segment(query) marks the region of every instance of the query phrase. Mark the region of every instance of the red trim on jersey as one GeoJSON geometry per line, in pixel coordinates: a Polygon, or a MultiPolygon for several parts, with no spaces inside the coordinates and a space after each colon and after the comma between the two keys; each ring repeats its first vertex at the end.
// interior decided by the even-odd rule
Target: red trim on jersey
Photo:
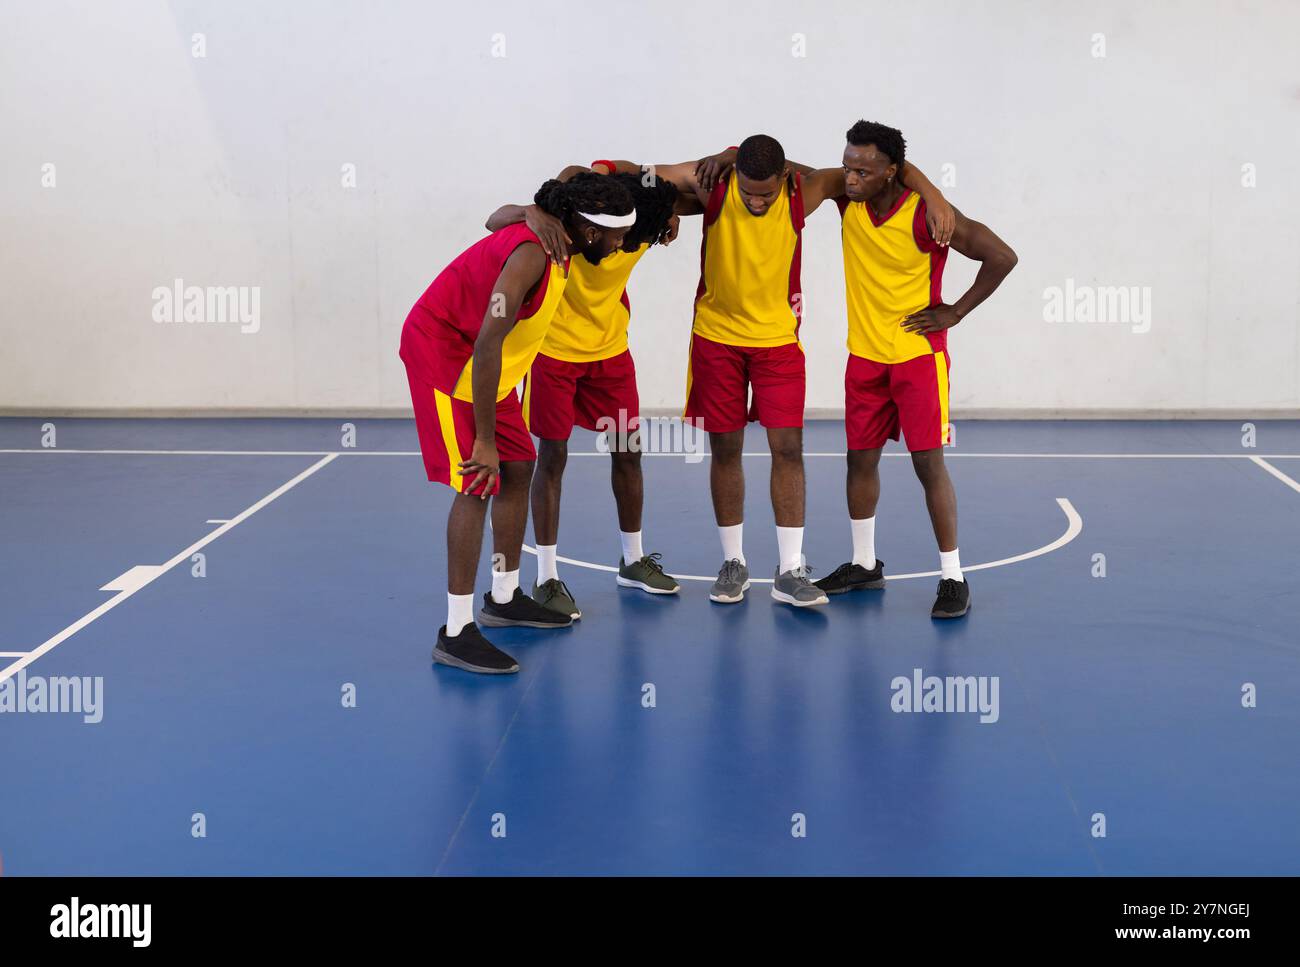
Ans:
{"type": "MultiPolygon", "coordinates": [[[[536,292],[519,305],[519,312],[515,317],[516,322],[524,318],[536,315],[538,310],[546,300],[546,289],[550,286],[551,278],[551,260],[547,259],[546,264],[542,269],[542,277],[538,279],[536,292]]],[[[542,247],[542,240],[529,228],[527,238],[521,238],[506,257],[506,261],[510,261],[510,257],[517,248],[531,242],[538,247],[542,247]]],[[[564,262],[564,274],[568,277],[569,256],[564,262]]],[[[497,286],[497,279],[493,279],[493,287],[497,286]]],[[[507,265],[503,262],[500,266],[504,269],[507,265]]]]}
{"type": "Polygon", "coordinates": [[[707,228],[717,221],[723,206],[732,176],[729,172],[726,178],[721,179],[716,183],[708,198],[703,215],[700,255],[700,275],[694,302],[698,301],[705,293],[706,289],[705,278],[705,258],[708,234],[707,228]]]}
{"type": "Polygon", "coordinates": [[[942,275],[946,260],[948,248],[937,244],[928,228],[926,204],[923,200],[917,204],[913,221],[913,235],[919,250],[930,255],[930,308],[942,303],[941,289],[942,275]]]}
{"type": "Polygon", "coordinates": [[[707,226],[716,221],[723,207],[731,179],[733,173],[729,172],[726,177],[716,182],[708,198],[703,216],[703,225],[707,226]]]}
{"type": "Polygon", "coordinates": [[[897,212],[913,192],[909,189],[905,188],[903,192],[889,211],[878,220],[873,211],[869,202],[864,202],[865,209],[872,223],[876,227],[880,227],[892,217],[897,212]]]}
{"type": "Polygon", "coordinates": [[[796,340],[802,321],[803,309],[801,289],[801,261],[802,229],[805,223],[805,214],[802,193],[802,179],[798,172],[794,172],[794,185],[790,198],[790,213],[792,225],[796,236],[796,244],[792,257],[789,275],[788,292],[789,303],[796,316],[796,340]]]}

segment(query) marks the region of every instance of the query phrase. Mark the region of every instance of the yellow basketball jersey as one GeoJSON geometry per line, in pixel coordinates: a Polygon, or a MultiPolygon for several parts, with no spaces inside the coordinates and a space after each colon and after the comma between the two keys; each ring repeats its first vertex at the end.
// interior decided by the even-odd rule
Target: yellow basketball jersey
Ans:
{"type": "MultiPolygon", "coordinates": [[[[501,351],[501,371],[496,400],[501,401],[522,381],[541,347],[565,291],[567,278],[562,268],[548,259],[547,289],[538,310],[527,318],[518,320],[504,339],[501,351]]],[[[453,396],[458,399],[472,402],[472,373],[473,361],[472,356],[466,363],[457,382],[453,396]]]]}
{"type": "Polygon", "coordinates": [[[946,332],[926,335],[904,331],[901,324],[907,316],[941,302],[941,278],[947,250],[934,243],[925,224],[925,212],[919,196],[907,190],[890,213],[877,222],[867,203],[841,201],[843,251],[848,315],[848,349],[855,355],[881,363],[898,363],[946,349],[946,332]]]}
{"type": "Polygon", "coordinates": [[[634,252],[615,251],[594,265],[579,255],[571,260],[569,277],[564,293],[541,348],[545,355],[569,362],[590,362],[617,356],[628,350],[628,328],[631,312],[625,289],[632,270],[650,246],[645,242],[634,252]]]}
{"type": "Polygon", "coordinates": [[[764,216],[753,216],[743,203],[734,173],[715,188],[705,212],[701,258],[701,277],[696,297],[693,332],[703,338],[730,345],[764,348],[798,342],[799,316],[794,308],[800,305],[799,263],[803,222],[802,196],[797,176],[793,193],[788,183],[764,216]]]}

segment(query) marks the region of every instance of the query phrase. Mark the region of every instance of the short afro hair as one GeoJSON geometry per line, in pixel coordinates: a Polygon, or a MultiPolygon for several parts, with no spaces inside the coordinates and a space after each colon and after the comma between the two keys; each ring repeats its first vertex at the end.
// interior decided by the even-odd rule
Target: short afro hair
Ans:
{"type": "Polygon", "coordinates": [[[901,168],[905,161],[905,151],[906,143],[900,130],[875,122],[859,120],[845,133],[849,144],[860,146],[873,145],[893,163],[901,168]]]}
{"type": "Polygon", "coordinates": [[[760,134],[747,137],[738,148],[735,163],[736,170],[748,178],[759,181],[784,174],[786,160],[784,151],[780,143],[770,136],[760,134]]]}

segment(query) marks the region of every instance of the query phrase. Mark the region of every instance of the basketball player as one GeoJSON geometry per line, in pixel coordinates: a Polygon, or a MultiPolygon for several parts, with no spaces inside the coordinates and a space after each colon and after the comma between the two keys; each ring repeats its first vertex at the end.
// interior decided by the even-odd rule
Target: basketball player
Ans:
{"type": "Polygon", "coordinates": [[[848,459],[847,490],[854,558],[817,583],[828,595],[884,586],[883,562],[874,556],[875,512],[880,490],[878,467],[884,441],[904,435],[922,488],[939,548],[941,575],[931,615],[935,618],[960,618],[970,609],[970,592],[959,562],[955,492],[943,459],[943,445],[948,442],[949,359],[946,333],[993,293],[1018,261],[1014,251],[989,229],[957,212],[950,247],[981,263],[973,284],[954,305],[942,302],[941,281],[947,253],[927,227],[927,203],[900,180],[905,161],[905,142],[900,130],[860,120],[848,132],[843,158],[844,194],[836,199],[842,216],[842,238],[849,324],[849,355],[845,378],[848,459]]]}
{"type": "MultiPolygon", "coordinates": [[[[719,603],[740,603],[751,582],[742,543],[744,480],[741,458],[746,421],[758,420],[766,429],[772,462],[770,488],[776,524],[779,559],[771,595],[776,601],[799,607],[827,604],[826,593],[810,581],[802,553],[805,484],[802,457],[802,432],[805,394],[805,356],[798,336],[803,308],[800,284],[801,236],[805,218],[826,199],[843,192],[843,172],[839,169],[807,170],[807,180],[787,162],[781,144],[766,134],[746,138],[732,156],[649,169],[704,205],[701,276],[697,290],[688,371],[685,415],[709,432],[711,456],[710,485],[724,561],[709,597],[719,603]]],[[[910,164],[895,174],[927,198],[941,235],[950,213],[941,193],[910,164]]],[[[625,162],[617,162],[619,170],[639,170],[625,162]]]]}
{"type": "MultiPolygon", "coordinates": [[[[484,597],[478,621],[491,626],[563,627],[572,619],[538,604],[519,589],[518,573],[528,506],[528,491],[535,455],[516,390],[541,345],[564,291],[570,260],[549,261],[536,235],[525,225],[511,225],[472,245],[439,274],[410,312],[403,328],[400,355],[406,365],[427,478],[456,490],[448,520],[448,618],[433,653],[433,661],[474,672],[496,674],[518,672],[518,663],[483,637],[473,618],[474,583],[488,498],[491,494],[494,556],[492,591],[484,597]]],[[[563,222],[576,254],[594,264],[620,247],[635,218],[631,196],[620,182],[590,173],[565,182],[549,181],[538,190],[534,203],[563,222]]]]}
{"type": "MultiPolygon", "coordinates": [[[[628,174],[610,175],[631,192],[637,216],[621,247],[595,265],[582,259],[573,262],[565,293],[525,383],[523,413],[527,427],[539,439],[537,469],[533,478],[531,499],[539,569],[532,596],[544,606],[577,620],[582,614],[571,591],[558,575],[557,547],[562,477],[566,466],[568,440],[574,426],[610,433],[611,479],[618,514],[622,551],[616,580],[619,587],[636,588],[652,594],[677,594],[679,583],[664,571],[659,553],[645,554],[642,545],[643,481],[639,440],[639,400],[634,362],[627,343],[630,307],[626,286],[633,269],[653,244],[668,244],[676,236],[679,212],[702,211],[696,201],[681,196],[670,182],[628,174]]],[[[538,206],[505,205],[487,220],[489,231],[524,221],[554,257],[563,257],[569,241],[559,221],[538,206]]],[[[574,165],[559,174],[562,182],[587,169],[574,165]]],[[[613,162],[594,162],[592,170],[613,171],[613,162]]]]}

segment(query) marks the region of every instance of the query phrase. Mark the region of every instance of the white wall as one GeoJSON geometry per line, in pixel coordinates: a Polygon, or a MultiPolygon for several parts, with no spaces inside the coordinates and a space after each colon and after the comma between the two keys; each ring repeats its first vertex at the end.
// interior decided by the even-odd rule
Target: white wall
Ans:
{"type": "MultiPolygon", "coordinates": [[[[375,408],[409,405],[397,340],[407,308],[448,260],[480,236],[483,218],[502,201],[523,200],[562,164],[611,155],[665,163],[692,158],[761,130],[781,138],[791,158],[825,166],[838,163],[845,128],[860,115],[902,127],[912,159],[934,179],[955,164],[952,200],[1013,244],[1021,263],[1000,291],[952,334],[954,408],[1290,408],[1300,406],[1297,280],[1300,275],[1300,83],[1295,68],[1300,6],[1289,0],[1225,3],[1038,2],[792,3],[576,3],[240,2],[5,3],[0,76],[1,408],[162,407],[375,408]],[[261,329],[152,321],[152,291],[178,277],[188,284],[261,286],[261,329]],[[1072,277],[1077,284],[1150,287],[1152,326],[1045,323],[1043,291],[1072,277]],[[343,164],[357,165],[357,188],[340,187],[343,164]],[[192,34],[206,35],[206,58],[191,56],[192,34]],[[1258,187],[1241,186],[1244,163],[1256,165],[1258,187]],[[806,57],[792,57],[793,34],[806,35],[806,57]],[[56,187],[41,187],[44,164],[53,163],[56,187]],[[496,33],[504,34],[506,57],[491,56],[496,33]],[[1106,57],[1092,56],[1096,33],[1105,34],[1106,57]]],[[[646,258],[632,280],[633,342],[646,407],[679,405],[699,248],[697,222],[669,249],[646,258]]],[[[845,326],[837,215],[830,205],[813,216],[804,239],[810,407],[840,407],[845,326]]],[[[944,293],[953,301],[975,273],[954,254],[944,293]]]]}

